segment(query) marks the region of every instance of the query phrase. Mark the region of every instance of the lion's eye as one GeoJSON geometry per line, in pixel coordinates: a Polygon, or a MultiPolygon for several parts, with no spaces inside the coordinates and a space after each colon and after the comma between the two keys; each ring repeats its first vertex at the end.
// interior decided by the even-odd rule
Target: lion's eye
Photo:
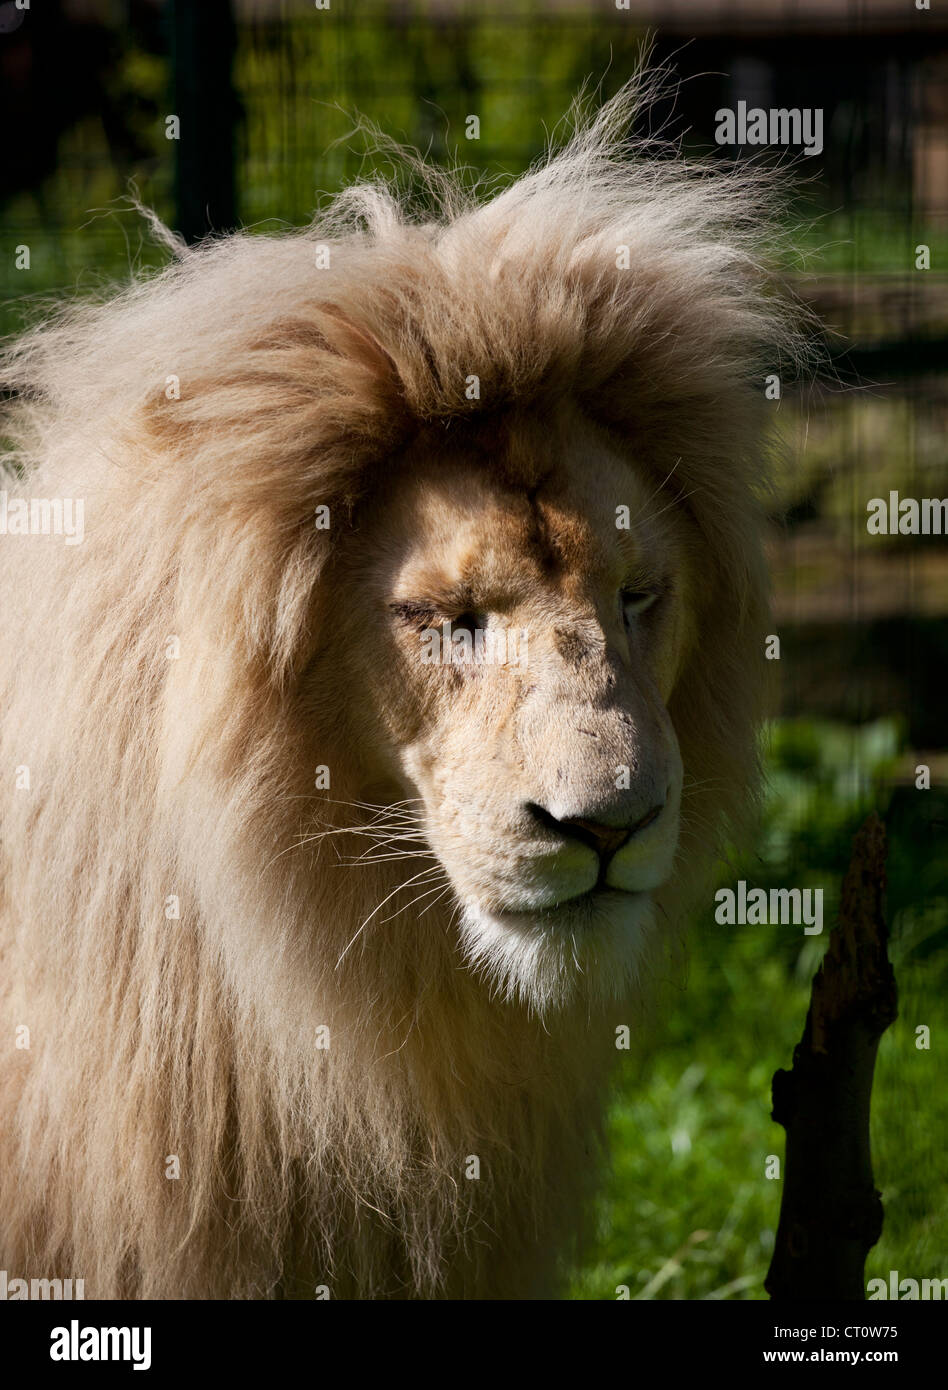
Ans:
{"type": "Polygon", "coordinates": [[[433,608],[429,603],[408,600],[389,603],[390,611],[405,625],[419,630],[428,626],[435,621],[435,613],[433,608]]]}
{"type": "Polygon", "coordinates": [[[476,611],[467,611],[450,620],[450,625],[453,632],[465,630],[472,634],[477,630],[487,627],[487,620],[485,615],[476,611]]]}
{"type": "Polygon", "coordinates": [[[659,596],[655,590],[635,589],[621,590],[620,599],[624,621],[628,625],[636,618],[643,614],[656,603],[659,596]]]}
{"type": "Polygon", "coordinates": [[[389,603],[390,611],[406,626],[419,630],[448,624],[452,632],[466,631],[473,635],[478,629],[486,628],[488,624],[488,615],[480,610],[471,609],[463,611],[452,617],[448,616],[432,602],[425,600],[405,600],[389,603]]]}

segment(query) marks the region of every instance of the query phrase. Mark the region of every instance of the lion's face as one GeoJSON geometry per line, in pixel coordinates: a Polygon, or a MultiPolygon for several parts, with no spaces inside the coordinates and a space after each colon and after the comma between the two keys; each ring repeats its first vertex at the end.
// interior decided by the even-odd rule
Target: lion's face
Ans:
{"type": "MultiPolygon", "coordinates": [[[[365,509],[358,526],[358,553],[345,582],[357,589],[356,606],[374,635],[370,691],[378,733],[367,778],[389,777],[393,797],[418,798],[426,839],[447,875],[461,909],[460,928],[468,956],[514,994],[568,993],[581,973],[598,991],[620,988],[637,964],[653,924],[653,896],[671,874],[678,838],[683,763],[666,705],[691,641],[687,521],[577,412],[564,410],[558,420],[510,423],[457,443],[449,430],[425,435],[365,509]]],[[[365,681],[339,652],[342,688],[354,691],[365,681]]]]}

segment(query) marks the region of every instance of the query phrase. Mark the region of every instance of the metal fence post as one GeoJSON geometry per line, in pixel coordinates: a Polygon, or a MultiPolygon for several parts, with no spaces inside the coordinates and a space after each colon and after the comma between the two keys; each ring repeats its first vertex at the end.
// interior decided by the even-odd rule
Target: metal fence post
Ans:
{"type": "Polygon", "coordinates": [[[232,230],[237,224],[235,172],[235,145],[240,106],[231,80],[236,41],[236,29],[230,0],[171,0],[169,8],[174,111],[181,124],[176,147],[175,185],[176,229],[190,243],[212,232],[232,230]]]}

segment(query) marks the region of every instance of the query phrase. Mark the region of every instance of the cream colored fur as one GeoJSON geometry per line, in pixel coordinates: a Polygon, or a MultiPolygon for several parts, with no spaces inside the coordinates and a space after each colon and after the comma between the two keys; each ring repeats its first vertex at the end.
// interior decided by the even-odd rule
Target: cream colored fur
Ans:
{"type": "Polygon", "coordinates": [[[767,613],[758,489],[764,479],[762,379],[794,339],[759,269],[767,211],[758,176],[708,171],[621,142],[636,95],[628,91],[539,168],[484,202],[432,171],[438,215],[416,220],[381,186],[350,188],[316,226],[277,236],[237,235],[206,244],[105,302],[74,307],[9,347],[2,377],[19,392],[8,418],[10,496],[83,498],[86,537],[0,536],[0,988],[0,1263],[11,1276],[84,1277],[87,1297],[309,1297],[324,1284],[333,1297],[529,1297],[557,1290],[596,1168],[600,1120],[619,1024],[638,1026],[650,983],[674,955],[683,904],[699,890],[724,834],[739,832],[753,794],[767,613]],[[475,575],[477,603],[531,635],[526,668],[419,669],[411,606],[475,575]],[[540,830],[523,807],[632,816],[668,792],[661,824],[616,858],[608,896],[581,897],[596,874],[591,850],[540,830]],[[630,617],[627,643],[614,594],[634,577],[665,583],[663,616],[630,617]],[[634,768],[628,801],[609,802],[620,763],[634,768]],[[630,506],[631,533],[614,526],[619,504],[630,506]]]}

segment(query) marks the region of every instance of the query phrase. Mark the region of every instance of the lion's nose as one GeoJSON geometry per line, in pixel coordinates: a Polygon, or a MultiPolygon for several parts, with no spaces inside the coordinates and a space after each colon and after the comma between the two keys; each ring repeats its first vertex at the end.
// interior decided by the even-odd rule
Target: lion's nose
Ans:
{"type": "Polygon", "coordinates": [[[624,828],[614,828],[581,818],[563,820],[559,823],[564,833],[586,841],[601,856],[615,854],[630,838],[632,830],[624,828]]]}
{"type": "Polygon", "coordinates": [[[537,804],[530,804],[529,809],[547,828],[588,844],[602,858],[610,858],[633,837],[655,821],[664,809],[664,802],[654,806],[632,825],[627,827],[613,827],[581,817],[573,817],[559,820],[537,804]]]}

